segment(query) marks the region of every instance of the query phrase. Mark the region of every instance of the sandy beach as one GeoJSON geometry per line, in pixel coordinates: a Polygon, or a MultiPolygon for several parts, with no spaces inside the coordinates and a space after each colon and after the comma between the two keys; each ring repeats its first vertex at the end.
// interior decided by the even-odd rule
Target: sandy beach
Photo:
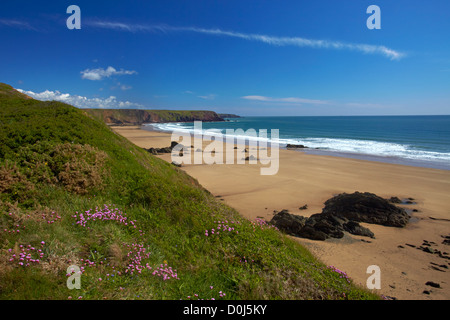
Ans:
{"type": "MultiPolygon", "coordinates": [[[[252,219],[259,217],[269,221],[276,212],[286,209],[291,213],[306,216],[321,212],[325,201],[338,193],[369,192],[374,193],[384,198],[397,197],[401,199],[414,198],[414,204],[399,205],[418,212],[412,212],[412,219],[405,228],[397,228],[361,223],[375,234],[375,239],[346,234],[342,239],[329,239],[325,241],[316,241],[294,237],[327,265],[332,265],[344,271],[357,283],[364,287],[370,274],[365,273],[369,265],[379,265],[381,272],[381,288],[378,293],[399,299],[441,300],[450,298],[450,260],[418,249],[426,241],[431,244],[430,248],[444,252],[450,252],[450,246],[443,243],[443,236],[450,236],[450,171],[329,156],[307,154],[303,152],[292,150],[279,150],[279,172],[275,175],[260,175],[261,164],[196,164],[184,165],[180,168],[196,179],[215,196],[240,212],[245,218],[252,219]],[[430,281],[439,284],[439,289],[425,284],[430,281]],[[307,210],[298,209],[306,204],[307,210]]],[[[144,130],[131,127],[112,127],[113,130],[143,148],[170,146],[171,134],[144,130]]],[[[171,154],[165,154],[158,157],[172,163],[171,154]]],[[[242,152],[243,146],[238,146],[237,152],[242,152]]]]}

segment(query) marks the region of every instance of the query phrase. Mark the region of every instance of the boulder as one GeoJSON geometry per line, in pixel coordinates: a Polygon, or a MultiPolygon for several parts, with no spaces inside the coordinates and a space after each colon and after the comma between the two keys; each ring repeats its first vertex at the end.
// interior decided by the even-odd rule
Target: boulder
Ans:
{"type": "Polygon", "coordinates": [[[340,194],[326,201],[323,209],[322,214],[335,216],[355,221],[397,227],[404,227],[408,222],[410,217],[404,209],[394,206],[386,200],[374,194],[366,192],[364,193],[356,192],[352,194],[340,194]]]}
{"type": "Polygon", "coordinates": [[[318,240],[323,241],[327,239],[328,238],[327,234],[319,230],[318,230],[311,226],[307,225],[306,226],[302,228],[298,234],[299,237],[305,238],[313,240],[318,240]]]}
{"type": "Polygon", "coordinates": [[[326,237],[341,238],[344,236],[342,222],[332,218],[334,217],[325,216],[322,214],[315,214],[310,216],[306,222],[306,225],[313,227],[316,230],[322,232],[328,236],[326,237]]]}
{"type": "Polygon", "coordinates": [[[387,200],[392,203],[400,204],[403,202],[397,197],[392,197],[389,199],[387,200]]]}
{"type": "Polygon", "coordinates": [[[355,235],[374,238],[374,234],[367,228],[360,225],[359,222],[363,222],[379,224],[388,226],[401,227],[405,226],[409,219],[408,214],[402,209],[391,205],[388,201],[370,193],[362,193],[356,192],[353,194],[340,194],[326,201],[322,213],[314,214],[308,218],[301,216],[290,214],[287,210],[283,210],[275,214],[270,223],[274,225],[280,230],[295,236],[316,240],[325,240],[328,238],[342,238],[345,231],[355,235]]]}
{"type": "Polygon", "coordinates": [[[357,235],[373,238],[374,238],[374,234],[367,228],[363,227],[358,223],[354,221],[350,221],[344,224],[343,225],[343,229],[348,232],[352,234],[357,235]]]}
{"type": "MultiPolygon", "coordinates": [[[[146,149],[148,152],[154,155],[157,155],[161,153],[171,153],[174,147],[178,145],[179,145],[183,148],[184,146],[175,141],[172,141],[170,147],[154,148],[152,147],[148,149],[146,149]]],[[[182,156],[182,149],[180,151],[180,156],[182,156]]]]}
{"type": "Polygon", "coordinates": [[[288,144],[287,143],[286,148],[307,148],[306,146],[299,144],[288,144]]]}
{"type": "Polygon", "coordinates": [[[257,160],[257,158],[252,155],[245,157],[244,161],[245,160],[247,161],[250,160],[257,160]]]}
{"type": "Polygon", "coordinates": [[[270,223],[274,225],[279,229],[289,234],[295,235],[299,235],[300,230],[304,227],[306,222],[307,218],[300,216],[294,215],[289,213],[288,210],[282,210],[275,215],[271,220],[270,223]]]}

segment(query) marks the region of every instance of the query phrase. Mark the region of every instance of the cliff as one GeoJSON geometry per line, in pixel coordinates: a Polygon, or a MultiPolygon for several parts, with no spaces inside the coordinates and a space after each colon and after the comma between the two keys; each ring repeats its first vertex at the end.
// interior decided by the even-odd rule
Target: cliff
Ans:
{"type": "Polygon", "coordinates": [[[184,122],[201,121],[213,122],[214,121],[225,121],[213,111],[197,111],[175,110],[151,110],[129,109],[82,109],[93,117],[100,120],[109,125],[140,125],[144,123],[184,122]]]}
{"type": "Polygon", "coordinates": [[[235,114],[227,114],[219,113],[218,115],[222,118],[240,118],[240,116],[235,114]]]}

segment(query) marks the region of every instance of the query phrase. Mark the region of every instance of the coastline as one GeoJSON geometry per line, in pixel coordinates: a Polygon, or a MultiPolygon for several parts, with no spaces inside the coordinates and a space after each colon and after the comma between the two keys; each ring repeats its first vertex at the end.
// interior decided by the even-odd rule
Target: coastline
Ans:
{"type": "MultiPolygon", "coordinates": [[[[369,265],[378,265],[381,270],[381,289],[378,293],[400,299],[450,299],[450,283],[448,283],[448,269],[436,270],[432,266],[443,265],[450,267],[449,261],[438,256],[417,249],[425,240],[435,243],[432,248],[449,252],[448,246],[442,244],[442,236],[448,236],[450,221],[450,171],[437,169],[418,167],[325,155],[320,155],[280,149],[280,170],[275,176],[260,176],[260,164],[228,165],[214,165],[199,164],[185,165],[180,168],[200,182],[205,188],[249,219],[260,217],[270,221],[274,213],[286,209],[295,214],[307,216],[320,212],[325,201],[336,194],[344,192],[351,193],[355,191],[374,193],[385,198],[396,196],[400,198],[414,198],[416,203],[406,207],[420,211],[412,213],[413,220],[403,229],[365,224],[360,224],[369,228],[375,233],[375,240],[347,234],[344,238],[320,241],[292,237],[301,243],[326,264],[335,266],[344,271],[357,283],[364,286],[369,275],[365,272],[369,265]],[[440,284],[441,288],[433,288],[426,285],[429,280],[440,284]],[[309,205],[305,211],[298,209],[305,204],[309,205]],[[432,293],[424,294],[425,289],[432,293]]],[[[115,131],[140,147],[166,147],[170,144],[171,134],[157,131],[142,130],[138,127],[110,127],[115,131]]],[[[170,154],[157,156],[171,163],[170,154]]]]}
{"type": "MultiPolygon", "coordinates": [[[[445,170],[450,170],[450,161],[445,159],[437,158],[432,159],[427,157],[423,158],[420,156],[416,157],[414,153],[403,156],[396,154],[379,154],[368,152],[374,150],[367,150],[360,152],[336,149],[331,146],[321,147],[311,147],[306,140],[305,142],[300,142],[300,144],[306,144],[308,147],[293,150],[310,154],[349,158],[396,164],[419,167],[430,168],[445,170]]],[[[141,128],[144,130],[170,133],[175,130],[181,130],[184,132],[188,132],[192,130],[184,128],[183,123],[172,124],[166,128],[167,123],[159,124],[149,123],[147,124],[143,124],[141,128]],[[161,127],[158,125],[164,125],[161,127]]],[[[289,138],[284,137],[280,139],[280,149],[286,149],[287,144],[299,144],[294,138],[291,142],[289,138]]]]}

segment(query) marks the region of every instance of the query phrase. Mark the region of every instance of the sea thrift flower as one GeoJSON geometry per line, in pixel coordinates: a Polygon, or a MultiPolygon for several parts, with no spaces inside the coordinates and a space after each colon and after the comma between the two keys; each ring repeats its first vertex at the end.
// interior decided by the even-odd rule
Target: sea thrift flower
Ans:
{"type": "MultiPolygon", "coordinates": [[[[232,221],[228,222],[228,220],[223,220],[225,221],[215,221],[213,222],[217,224],[217,227],[211,229],[211,234],[215,235],[219,235],[221,230],[224,232],[235,232],[237,235],[238,231],[237,230],[236,232],[234,226],[230,226],[229,223],[232,224],[240,224],[240,222],[236,222],[232,221]]],[[[207,236],[209,235],[209,231],[207,230],[205,230],[205,236],[207,236]]]]}
{"type": "Polygon", "coordinates": [[[258,227],[262,230],[269,229],[273,229],[277,230],[279,229],[275,226],[270,224],[266,221],[265,220],[260,218],[257,218],[251,222],[253,226],[253,230],[254,229],[257,227],[258,227]]]}
{"type": "MultiPolygon", "coordinates": [[[[34,247],[30,245],[19,245],[19,249],[20,251],[17,256],[14,252],[10,258],[9,259],[10,262],[15,262],[13,261],[18,260],[18,265],[26,267],[28,267],[32,264],[39,264],[40,260],[39,258],[43,258],[44,253],[42,253],[40,249],[38,250],[34,247]]],[[[12,253],[13,249],[9,248],[7,252],[12,253]]]]}
{"type": "Polygon", "coordinates": [[[340,278],[342,278],[346,279],[347,282],[350,283],[350,280],[348,276],[345,272],[340,270],[337,268],[333,266],[328,266],[327,268],[339,274],[340,276],[340,278]]]}
{"type": "MultiPolygon", "coordinates": [[[[94,213],[92,209],[85,211],[85,214],[81,213],[77,215],[72,216],[77,219],[76,224],[89,228],[86,224],[90,221],[94,221],[99,220],[108,221],[106,220],[114,221],[120,224],[127,226],[129,221],[125,214],[117,208],[112,209],[107,205],[105,204],[102,210],[96,207],[94,213]]],[[[136,229],[136,220],[130,221],[131,225],[136,229]]]]}

